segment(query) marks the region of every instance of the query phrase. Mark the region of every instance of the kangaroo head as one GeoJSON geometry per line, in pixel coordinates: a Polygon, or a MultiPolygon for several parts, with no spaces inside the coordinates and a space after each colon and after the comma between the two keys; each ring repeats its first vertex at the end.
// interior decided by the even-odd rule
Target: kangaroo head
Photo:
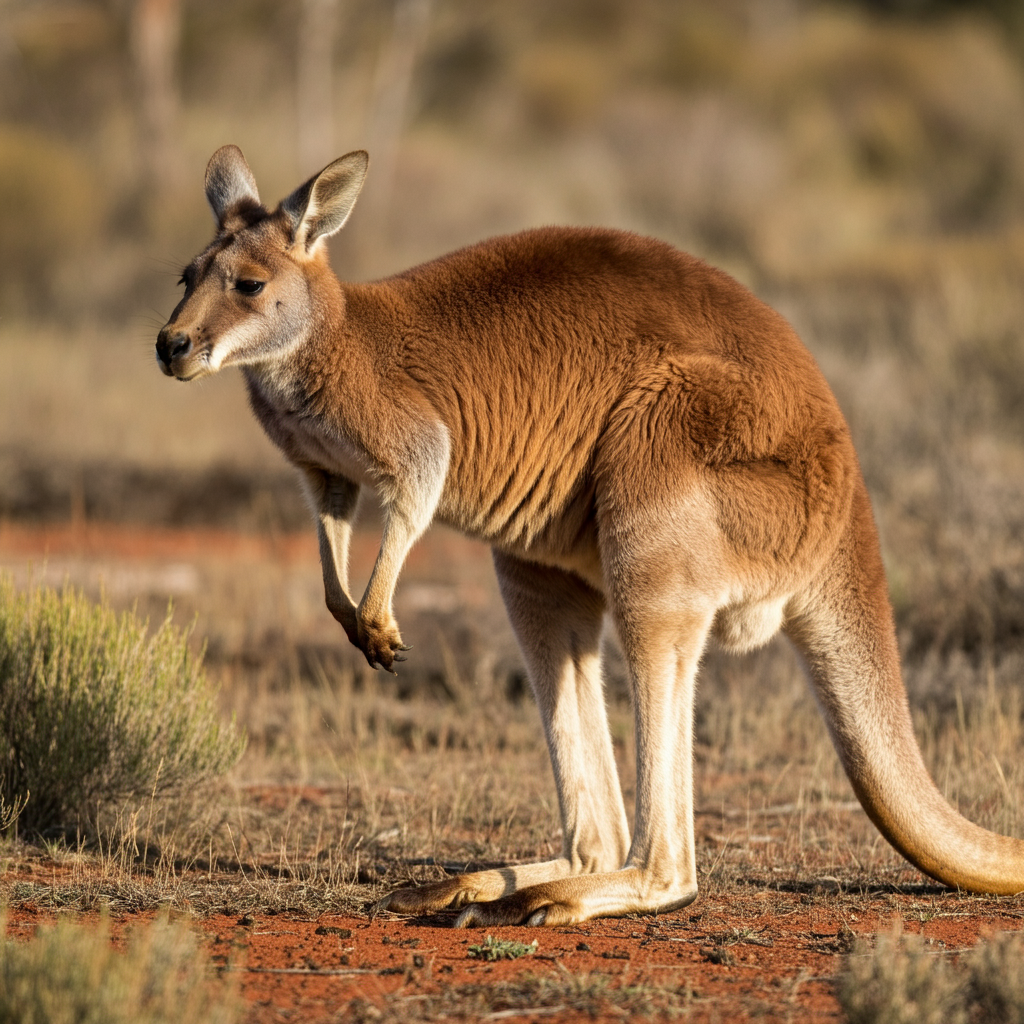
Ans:
{"type": "Polygon", "coordinates": [[[324,240],[344,226],[360,192],[368,165],[368,155],[360,150],[339,158],[303,184],[271,211],[261,204],[253,174],[237,146],[220,147],[210,160],[205,175],[205,193],[219,225],[214,241],[191,261],[181,276],[186,292],[157,338],[156,354],[159,367],[168,375],[187,381],[233,364],[252,364],[280,358],[307,337],[314,322],[318,280],[331,279],[324,240]]]}

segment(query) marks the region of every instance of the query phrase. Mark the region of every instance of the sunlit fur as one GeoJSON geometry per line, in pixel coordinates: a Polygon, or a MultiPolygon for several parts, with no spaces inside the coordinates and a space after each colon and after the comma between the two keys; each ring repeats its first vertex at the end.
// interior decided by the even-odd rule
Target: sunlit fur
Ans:
{"type": "Polygon", "coordinates": [[[349,154],[303,185],[273,212],[260,205],[251,173],[237,148],[225,147],[210,160],[207,193],[218,220],[218,236],[187,270],[187,292],[157,342],[163,370],[185,380],[235,363],[243,367],[254,411],[273,441],[300,470],[317,518],[327,606],[372,665],[391,670],[405,649],[391,607],[404,556],[434,519],[492,544],[499,583],[541,712],[559,796],[564,849],[554,861],[467,874],[390,894],[381,907],[415,915],[461,906],[460,925],[569,924],[596,916],[662,911],[685,905],[697,895],[693,831],[692,712],[697,665],[710,635],[732,650],[763,645],[781,626],[802,651],[837,749],[864,809],[891,843],[919,868],[955,887],[998,894],[1024,891],[1022,845],[969,824],[947,805],[927,775],[911,727],[875,526],[848,429],[814,361],[785,320],[727,275],[661,242],[618,231],[550,228],[488,240],[382,281],[342,285],[330,270],[323,242],[350,214],[366,170],[366,154],[349,154]],[[628,664],[636,719],[637,784],[634,834],[630,838],[606,719],[599,662],[602,623],[615,628],[628,664]],[[358,605],[349,594],[346,554],[360,486],[378,490],[386,524],[373,575],[358,605]]]}

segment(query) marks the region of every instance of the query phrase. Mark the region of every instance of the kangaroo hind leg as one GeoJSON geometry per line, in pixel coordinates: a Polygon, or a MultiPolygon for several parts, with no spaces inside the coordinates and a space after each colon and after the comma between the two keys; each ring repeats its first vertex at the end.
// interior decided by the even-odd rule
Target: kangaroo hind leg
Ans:
{"type": "Polygon", "coordinates": [[[576,576],[495,552],[494,560],[502,595],[524,658],[545,731],[558,794],[563,838],[562,856],[549,861],[456,875],[441,881],[394,892],[380,903],[381,908],[401,913],[418,914],[499,900],[527,887],[573,875],[613,871],[624,864],[629,844],[628,828],[605,709],[600,664],[600,643],[604,598],[576,576]]]}
{"type": "Polygon", "coordinates": [[[663,576],[640,570],[634,573],[621,566],[614,575],[617,587],[624,588],[629,600],[617,600],[613,612],[629,667],[635,719],[637,758],[637,786],[634,837],[624,862],[616,868],[568,875],[518,890],[493,902],[468,905],[458,920],[460,926],[476,926],[527,923],[532,925],[565,926],[595,917],[667,911],[689,904],[697,894],[693,823],[692,750],[692,714],[696,672],[714,614],[714,603],[691,594],[674,592],[663,576]]]}

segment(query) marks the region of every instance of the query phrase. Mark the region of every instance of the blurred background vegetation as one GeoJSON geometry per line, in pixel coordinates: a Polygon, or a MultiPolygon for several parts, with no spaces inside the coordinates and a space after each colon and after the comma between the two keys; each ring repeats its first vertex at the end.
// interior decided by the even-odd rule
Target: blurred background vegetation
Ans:
{"type": "Polygon", "coordinates": [[[240,144],[271,204],[334,157],[361,146],[371,152],[371,177],[351,223],[332,245],[336,269],[353,279],[383,275],[494,233],[548,223],[606,224],[663,237],[728,269],[791,318],[823,366],[850,420],[876,505],[905,649],[911,656],[960,650],[974,659],[1020,652],[1024,636],[1024,9],[1019,0],[516,0],[0,0],[0,349],[6,356],[0,387],[0,516],[12,520],[87,518],[292,529],[308,522],[282,462],[249,422],[236,375],[185,391],[155,372],[151,341],[175,303],[179,269],[209,238],[212,222],[201,192],[204,162],[221,143],[240,144]]]}
{"type": "Polygon", "coordinates": [[[513,4],[487,0],[4,0],[0,12],[0,305],[3,316],[118,322],[153,303],[163,310],[175,275],[150,261],[189,257],[211,228],[200,190],[205,159],[227,139],[242,145],[270,202],[345,150],[368,147],[374,164],[357,220],[335,248],[339,270],[355,276],[380,275],[491,233],[549,222],[614,224],[656,234],[724,264],[760,288],[863,268],[922,273],[939,244],[979,236],[1010,249],[1024,219],[1024,8],[1016,1],[871,0],[847,5],[795,0],[527,0],[513,4]]]}

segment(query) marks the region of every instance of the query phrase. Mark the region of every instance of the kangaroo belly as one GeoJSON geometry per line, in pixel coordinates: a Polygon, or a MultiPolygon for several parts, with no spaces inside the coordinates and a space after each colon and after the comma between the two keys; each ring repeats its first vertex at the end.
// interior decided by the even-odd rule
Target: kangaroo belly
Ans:
{"type": "Polygon", "coordinates": [[[783,620],[784,608],[788,595],[768,600],[746,602],[725,606],[717,612],[712,627],[715,638],[724,648],[735,653],[743,653],[765,645],[779,630],[783,620]]]}

